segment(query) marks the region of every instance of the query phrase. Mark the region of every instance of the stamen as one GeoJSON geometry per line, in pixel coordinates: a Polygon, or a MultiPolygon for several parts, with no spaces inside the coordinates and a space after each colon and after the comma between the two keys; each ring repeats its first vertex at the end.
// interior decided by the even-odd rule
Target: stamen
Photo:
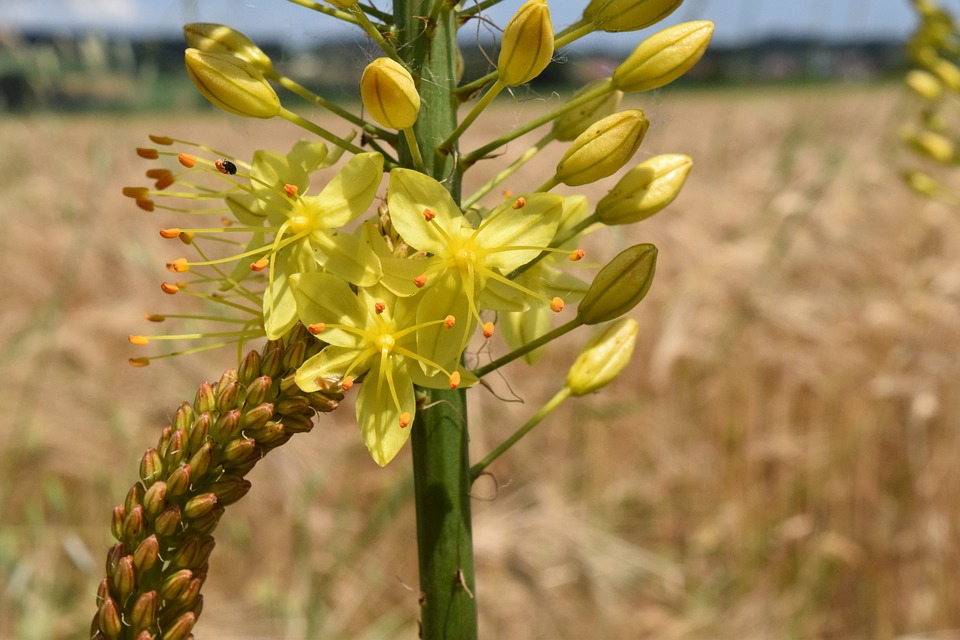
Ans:
{"type": "Polygon", "coordinates": [[[449,329],[455,325],[456,321],[455,317],[452,315],[447,315],[444,321],[444,326],[449,329]]]}
{"type": "Polygon", "coordinates": [[[423,215],[426,221],[430,222],[431,221],[436,218],[436,213],[429,209],[430,208],[425,208],[423,212],[423,215]]]}
{"type": "Polygon", "coordinates": [[[308,331],[313,335],[317,335],[321,333],[325,330],[325,323],[314,323],[307,326],[308,331]]]}
{"type": "Polygon", "coordinates": [[[148,344],[149,340],[146,336],[138,335],[128,335],[128,341],[132,344],[139,346],[144,346],[148,344]]]}
{"type": "Polygon", "coordinates": [[[167,269],[173,272],[178,273],[182,273],[190,270],[190,266],[185,258],[179,258],[171,262],[167,263],[167,269]]]}
{"type": "Polygon", "coordinates": [[[578,248],[571,252],[569,256],[569,261],[578,261],[582,259],[585,255],[585,250],[578,248]]]}
{"type": "Polygon", "coordinates": [[[504,197],[505,201],[506,199],[510,199],[512,196],[512,190],[508,189],[507,189],[502,192],[503,199],[504,197]]]}
{"type": "Polygon", "coordinates": [[[269,257],[264,257],[250,264],[251,271],[259,272],[265,269],[269,266],[269,257]]]}
{"type": "Polygon", "coordinates": [[[458,371],[454,371],[449,377],[450,389],[457,389],[461,382],[461,376],[458,371]]]}
{"type": "Polygon", "coordinates": [[[181,153],[178,155],[178,159],[179,163],[187,168],[193,168],[196,163],[196,158],[187,154],[181,153]]]}
{"type": "Polygon", "coordinates": [[[170,295],[176,294],[179,290],[179,287],[177,285],[166,283],[168,282],[162,282],[161,287],[162,291],[170,295]]]}
{"type": "Polygon", "coordinates": [[[151,359],[144,357],[137,357],[135,358],[130,358],[128,361],[129,364],[134,367],[145,367],[149,365],[151,359]]]}
{"type": "Polygon", "coordinates": [[[411,420],[411,416],[409,412],[404,412],[400,415],[399,426],[402,428],[406,428],[410,424],[411,420]]]}
{"type": "Polygon", "coordinates": [[[511,207],[515,210],[523,208],[526,204],[526,199],[523,197],[518,197],[511,207]]]}
{"type": "Polygon", "coordinates": [[[137,155],[143,158],[151,160],[155,160],[159,158],[159,153],[156,149],[150,148],[146,148],[138,147],[136,150],[137,155]]]}
{"type": "Polygon", "coordinates": [[[182,234],[181,229],[177,228],[171,228],[167,229],[161,228],[159,232],[162,238],[168,239],[172,239],[177,238],[182,234]]]}
{"type": "Polygon", "coordinates": [[[558,313],[563,310],[565,304],[561,297],[554,297],[550,303],[550,308],[553,312],[558,313]]]}
{"type": "Polygon", "coordinates": [[[422,275],[414,278],[414,283],[417,288],[422,288],[426,285],[427,279],[427,275],[422,275]]]}
{"type": "Polygon", "coordinates": [[[144,187],[124,187],[122,190],[122,194],[127,197],[132,198],[138,200],[147,199],[149,194],[149,190],[144,187]]]}
{"type": "Polygon", "coordinates": [[[283,189],[287,196],[291,198],[296,198],[298,191],[298,186],[290,184],[285,184],[283,189]]]}
{"type": "Polygon", "coordinates": [[[178,237],[181,242],[186,245],[189,245],[193,244],[193,240],[196,235],[192,232],[185,231],[180,233],[178,237]]]}
{"type": "Polygon", "coordinates": [[[149,199],[136,199],[136,206],[148,212],[153,212],[155,209],[154,202],[149,199]]]}
{"type": "Polygon", "coordinates": [[[161,145],[168,146],[173,144],[174,140],[167,136],[162,136],[150,134],[149,139],[156,144],[161,145]]]}
{"type": "Polygon", "coordinates": [[[148,313],[144,315],[146,320],[158,323],[163,322],[167,319],[165,316],[158,314],[154,314],[148,313]]]}
{"type": "Polygon", "coordinates": [[[376,302],[374,306],[374,310],[378,315],[383,313],[386,308],[386,307],[385,303],[381,302],[376,302]]]}
{"type": "Polygon", "coordinates": [[[488,321],[488,322],[484,323],[482,329],[482,333],[485,338],[491,338],[495,331],[495,327],[493,323],[488,321]]]}
{"type": "Polygon", "coordinates": [[[353,386],[354,382],[354,378],[348,375],[343,378],[341,382],[341,387],[344,391],[348,391],[353,386]]]}

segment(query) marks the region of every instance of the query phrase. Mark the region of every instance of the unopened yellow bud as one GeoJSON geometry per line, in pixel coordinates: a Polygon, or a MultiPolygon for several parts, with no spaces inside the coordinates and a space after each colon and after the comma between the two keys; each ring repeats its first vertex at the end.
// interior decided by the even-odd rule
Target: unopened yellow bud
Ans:
{"type": "Polygon", "coordinates": [[[587,184],[611,175],[625,165],[633,156],[642,141],[650,123],[641,110],[627,110],[604,118],[589,127],[575,139],[558,164],[556,171],[556,179],[569,186],[577,186],[587,184]]]}
{"type": "Polygon", "coordinates": [[[191,78],[201,94],[221,109],[242,116],[260,118],[271,118],[281,110],[280,100],[261,72],[248,62],[229,54],[219,53],[206,53],[194,48],[188,48],[185,53],[186,67],[191,78]]]}
{"type": "Polygon", "coordinates": [[[380,57],[366,66],[360,81],[360,91],[365,110],[381,125],[398,130],[405,129],[413,126],[418,117],[421,101],[411,74],[401,65],[390,58],[380,57]]]}
{"type": "Polygon", "coordinates": [[[692,166],[692,159],[688,156],[680,154],[663,154],[651,158],[641,163],[626,173],[614,187],[597,205],[596,214],[600,221],[608,225],[619,225],[633,223],[650,217],[669,205],[678,195],[692,166]]]}
{"type": "Polygon", "coordinates": [[[905,79],[906,83],[911,90],[921,98],[932,101],[939,99],[943,93],[943,86],[938,78],[933,74],[923,70],[911,70],[906,75],[905,79]]]}
{"type": "MultiPolygon", "coordinates": [[[[571,141],[581,134],[590,126],[602,118],[614,113],[619,107],[624,93],[618,90],[613,90],[575,109],[564,114],[554,121],[553,134],[559,141],[571,141]]],[[[571,101],[594,90],[608,82],[605,78],[588,84],[575,93],[570,99],[571,101]]]]}
{"type": "Polygon", "coordinates": [[[569,370],[566,380],[566,385],[574,396],[583,396],[594,392],[613,381],[625,368],[631,359],[635,346],[639,325],[633,318],[623,318],[607,327],[589,340],[569,370]]]}
{"type": "Polygon", "coordinates": [[[947,87],[956,92],[960,92],[960,69],[954,63],[939,57],[930,69],[941,81],[947,87]]]}
{"type": "Polygon", "coordinates": [[[498,75],[501,82],[507,86],[517,86],[528,82],[537,77],[550,62],[554,51],[554,32],[546,0],[527,0],[508,23],[504,30],[498,62],[498,75]]]}
{"type": "Polygon", "coordinates": [[[189,46],[207,53],[220,53],[229,54],[247,62],[265,75],[271,75],[275,72],[270,58],[244,34],[228,26],[211,23],[190,23],[183,26],[184,36],[189,46]]]}
{"type": "Polygon", "coordinates": [[[618,66],[612,77],[614,86],[625,92],[647,91],[661,87],[680,77],[698,62],[706,50],[714,31],[714,23],[710,21],[695,21],[684,23],[662,30],[643,41],[624,62],[618,66]]]}
{"type": "Polygon", "coordinates": [[[620,253],[598,273],[578,308],[577,316],[585,324],[592,325],[615,319],[629,311],[644,298],[652,284],[658,251],[654,245],[645,243],[633,246],[620,253]]]}
{"type": "Polygon", "coordinates": [[[919,131],[907,124],[900,132],[901,138],[915,150],[919,153],[930,158],[939,163],[947,163],[952,161],[955,155],[955,146],[952,140],[942,134],[931,131],[919,131]]]}
{"type": "Polygon", "coordinates": [[[628,32],[642,29],[652,25],[664,19],[682,4],[682,0],[592,0],[585,10],[582,17],[594,23],[597,29],[608,32],[628,32]]]}

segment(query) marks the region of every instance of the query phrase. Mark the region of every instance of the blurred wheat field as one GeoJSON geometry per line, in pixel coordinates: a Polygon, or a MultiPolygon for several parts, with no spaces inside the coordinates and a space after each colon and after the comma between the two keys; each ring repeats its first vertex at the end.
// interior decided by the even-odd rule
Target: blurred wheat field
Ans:
{"type": "MultiPolygon", "coordinates": [[[[633,312],[643,328],[629,372],[605,392],[567,404],[491,468],[494,476],[477,482],[474,525],[481,635],[488,638],[960,638],[960,494],[960,357],[960,218],[957,211],[915,198],[896,178],[903,154],[892,134],[905,109],[899,87],[832,87],[753,91],[665,92],[636,103],[653,121],[640,153],[687,152],[696,164],[684,192],[670,208],[626,233],[597,232],[606,256],[637,241],[653,242],[661,249],[657,277],[649,297],[633,312]]],[[[86,632],[108,545],[110,512],[136,478],[139,457],[155,440],[178,403],[235,362],[234,351],[158,362],[145,369],[129,369],[127,333],[148,332],[141,313],[173,308],[159,289],[164,264],[182,250],[156,235],[172,218],[140,211],[119,195],[122,185],[144,184],[145,163],[132,152],[151,132],[198,140],[243,156],[262,146],[282,151],[300,136],[288,125],[171,114],[133,117],[75,116],[0,120],[0,243],[8,260],[2,298],[0,457],[0,638],[75,638],[86,632]]],[[[198,638],[413,638],[417,634],[416,549],[408,450],[383,471],[371,462],[357,435],[350,404],[265,459],[252,473],[253,491],[226,514],[218,530],[198,638]]],[[[473,392],[471,435],[475,456],[486,454],[556,391],[584,333],[553,347],[535,377],[515,362],[492,380],[492,392],[473,392]]],[[[502,104],[503,113],[481,117],[474,142],[556,98],[502,104]]],[[[547,162],[518,174],[516,185],[539,184],[553,169],[547,162]]],[[[613,178],[587,194],[595,204],[613,178]]],[[[525,148],[521,140],[506,152],[509,159],[525,148]]]]}

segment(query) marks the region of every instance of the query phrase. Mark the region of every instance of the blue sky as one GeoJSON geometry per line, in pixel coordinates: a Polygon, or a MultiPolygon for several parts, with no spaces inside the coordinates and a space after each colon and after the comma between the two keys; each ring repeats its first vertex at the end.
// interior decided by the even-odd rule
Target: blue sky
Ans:
{"type": "MultiPolygon", "coordinates": [[[[282,38],[292,44],[301,44],[344,32],[336,21],[280,0],[0,0],[0,30],[5,26],[53,29],[94,29],[107,32],[178,33],[181,23],[191,21],[223,22],[235,26],[255,39],[282,38]]],[[[885,36],[905,39],[916,23],[908,0],[687,0],[666,24],[693,19],[707,18],[717,22],[715,42],[728,43],[785,34],[833,38],[885,36]]],[[[588,0],[551,0],[550,5],[555,25],[563,26],[576,20],[588,0]]],[[[520,4],[522,0],[505,0],[487,14],[496,23],[502,25],[520,4]]],[[[637,43],[637,34],[619,36],[615,42],[627,46],[637,43]]],[[[949,9],[960,15],[960,0],[940,0],[949,9]]],[[[388,6],[387,0],[373,0],[378,6],[388,6]]]]}

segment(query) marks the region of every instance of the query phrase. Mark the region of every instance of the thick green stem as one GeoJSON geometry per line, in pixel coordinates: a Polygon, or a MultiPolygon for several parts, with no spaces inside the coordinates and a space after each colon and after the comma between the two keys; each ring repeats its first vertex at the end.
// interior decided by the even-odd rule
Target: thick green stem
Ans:
{"type": "MultiPolygon", "coordinates": [[[[411,433],[415,487],[421,602],[421,638],[426,640],[453,639],[471,640],[477,638],[477,610],[475,598],[471,515],[469,491],[471,483],[465,394],[463,390],[427,390],[427,404],[417,412],[411,433]]],[[[460,199],[461,174],[454,165],[453,156],[437,153],[438,144],[456,130],[458,102],[455,98],[456,24],[455,1],[447,0],[438,8],[435,0],[394,0],[394,15],[397,23],[398,49],[417,76],[422,108],[414,130],[423,156],[424,171],[445,185],[456,200],[460,199]],[[436,16],[435,21],[423,20],[422,16],[436,16]]],[[[404,166],[413,166],[413,157],[406,145],[401,147],[401,161],[404,166]]]]}

